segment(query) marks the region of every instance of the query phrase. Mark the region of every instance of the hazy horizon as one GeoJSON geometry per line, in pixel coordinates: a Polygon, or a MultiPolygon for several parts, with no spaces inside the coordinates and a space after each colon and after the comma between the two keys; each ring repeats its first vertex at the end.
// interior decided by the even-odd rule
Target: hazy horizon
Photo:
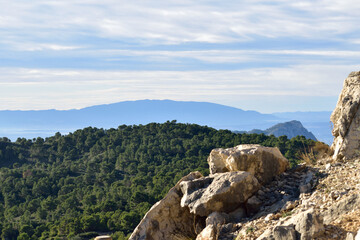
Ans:
{"type": "Polygon", "coordinates": [[[208,103],[222,105],[228,107],[236,108],[241,110],[248,111],[255,111],[264,114],[286,113],[307,112],[332,112],[332,110],[328,110],[310,111],[288,111],[278,112],[280,111],[274,112],[263,112],[253,109],[244,109],[240,107],[232,106],[229,105],[212,102],[198,101],[178,101],[170,99],[140,99],[136,100],[131,100],[125,101],[115,102],[100,104],[91,105],[78,108],[57,109],[53,108],[43,109],[4,109],[0,110],[1,111],[52,111],[50,110],[59,111],[80,110],[85,108],[89,108],[98,106],[109,105],[126,102],[148,101],[164,101],[185,102],[204,103],[208,103]]]}

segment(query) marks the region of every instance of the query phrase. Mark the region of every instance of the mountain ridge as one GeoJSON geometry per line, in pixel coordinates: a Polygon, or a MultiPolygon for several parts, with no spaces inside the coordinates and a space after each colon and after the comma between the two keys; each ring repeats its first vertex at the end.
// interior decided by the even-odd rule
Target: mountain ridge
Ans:
{"type": "MultiPolygon", "coordinates": [[[[82,128],[90,126],[102,128],[115,128],[120,125],[124,124],[128,125],[145,124],[153,122],[161,123],[168,121],[176,120],[183,123],[195,123],[201,125],[209,126],[218,129],[241,130],[248,131],[255,128],[261,129],[265,129],[270,127],[277,123],[295,119],[300,120],[295,118],[288,119],[283,117],[272,114],[265,114],[251,110],[245,110],[220,104],[205,102],[162,100],[138,100],[134,101],[126,101],[115,103],[91,106],[80,109],[60,110],[48,109],[50,110],[4,110],[0,111],[0,135],[15,139],[19,137],[31,138],[38,137],[47,137],[59,132],[66,134],[82,128]]],[[[306,128],[315,133],[318,138],[326,142],[331,142],[325,139],[331,138],[330,131],[323,131],[323,120],[318,124],[307,121],[301,121],[306,128]],[[312,131],[317,128],[321,130],[318,131],[312,131]],[[311,124],[315,124],[312,130],[311,124]],[[327,135],[322,138],[321,135],[327,135]]],[[[312,119],[317,113],[315,112],[310,114],[312,119]]]]}

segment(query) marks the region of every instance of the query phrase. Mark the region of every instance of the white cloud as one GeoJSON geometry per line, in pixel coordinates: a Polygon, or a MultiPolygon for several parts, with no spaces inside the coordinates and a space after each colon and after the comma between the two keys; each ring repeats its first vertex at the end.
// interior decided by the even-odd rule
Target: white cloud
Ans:
{"type": "Polygon", "coordinates": [[[30,43],[20,44],[16,45],[16,43],[14,44],[14,49],[18,51],[43,51],[48,50],[55,51],[59,51],[74,50],[83,48],[79,46],[70,46],[55,44],[50,44],[44,43],[46,44],[36,43],[30,43]]]}
{"type": "Polygon", "coordinates": [[[121,1],[105,0],[100,3],[92,0],[64,1],[50,1],[36,0],[32,1],[18,0],[4,2],[0,11],[0,17],[1,36],[6,35],[15,41],[24,42],[36,39],[51,40],[58,38],[59,41],[66,40],[79,36],[89,36],[119,39],[127,39],[148,44],[195,42],[224,43],[249,40],[258,37],[276,38],[281,37],[304,37],[312,39],[340,38],[339,34],[352,33],[358,31],[358,24],[360,17],[357,13],[360,7],[355,1],[346,0],[326,1],[322,0],[308,1],[230,1],[218,3],[211,1],[182,1],[178,0],[162,2],[146,1],[121,1]]]}
{"type": "Polygon", "coordinates": [[[143,50],[124,50],[111,49],[105,50],[90,51],[84,51],[88,54],[96,54],[101,55],[101,54],[109,56],[106,60],[111,61],[124,60],[115,56],[144,57],[150,60],[157,60],[164,61],[179,58],[183,58],[196,59],[204,62],[219,63],[234,63],[254,61],[258,61],[267,56],[268,57],[278,56],[287,57],[291,55],[299,57],[304,56],[309,57],[309,61],[313,59],[313,57],[333,57],[339,60],[360,60],[360,51],[346,51],[336,50],[332,51],[328,50],[285,50],[287,49],[279,50],[204,50],[182,51],[165,51],[143,50]],[[116,57],[111,57],[112,55],[116,57]]]}

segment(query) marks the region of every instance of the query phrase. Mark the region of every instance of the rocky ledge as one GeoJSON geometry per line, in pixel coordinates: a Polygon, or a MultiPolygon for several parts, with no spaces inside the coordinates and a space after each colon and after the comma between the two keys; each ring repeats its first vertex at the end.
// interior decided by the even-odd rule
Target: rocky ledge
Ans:
{"type": "MultiPolygon", "coordinates": [[[[297,198],[286,200],[281,208],[264,208],[258,214],[251,218],[238,224],[239,230],[232,232],[232,236],[237,236],[238,240],[243,239],[248,240],[252,239],[265,240],[278,240],[282,239],[286,240],[299,239],[338,239],[354,240],[360,227],[360,182],[359,173],[355,170],[360,168],[360,159],[339,163],[329,158],[320,160],[317,165],[311,167],[307,166],[302,169],[297,173],[302,175],[305,179],[311,176],[311,187],[307,188],[308,191],[300,193],[297,198]]],[[[217,239],[235,239],[233,238],[224,236],[217,239]]],[[[270,185],[276,185],[277,180],[270,185]]],[[[304,188],[299,186],[299,191],[304,188]]]]}

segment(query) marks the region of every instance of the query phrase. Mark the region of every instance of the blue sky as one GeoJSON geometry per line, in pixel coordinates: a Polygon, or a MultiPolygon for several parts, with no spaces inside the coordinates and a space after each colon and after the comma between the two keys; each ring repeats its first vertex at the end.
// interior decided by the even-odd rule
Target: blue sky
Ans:
{"type": "Polygon", "coordinates": [[[351,71],[359,70],[360,56],[360,14],[360,5],[356,0],[268,1],[264,0],[242,1],[192,1],[182,0],[154,1],[84,0],[60,1],[38,0],[31,1],[19,0],[8,1],[0,0],[0,92],[0,109],[70,109],[129,100],[146,99],[167,99],[189,101],[208,101],[261,112],[302,111],[313,111],[330,110],[334,108],[344,80],[351,71]]]}

